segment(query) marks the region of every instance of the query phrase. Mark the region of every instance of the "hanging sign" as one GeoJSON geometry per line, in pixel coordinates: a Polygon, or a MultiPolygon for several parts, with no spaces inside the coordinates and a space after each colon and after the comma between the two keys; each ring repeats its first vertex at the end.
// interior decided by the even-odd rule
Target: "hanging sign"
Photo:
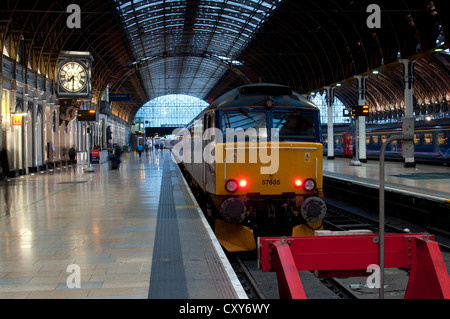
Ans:
{"type": "Polygon", "coordinates": [[[22,116],[20,115],[12,115],[11,119],[12,123],[12,125],[22,125],[22,116]]]}

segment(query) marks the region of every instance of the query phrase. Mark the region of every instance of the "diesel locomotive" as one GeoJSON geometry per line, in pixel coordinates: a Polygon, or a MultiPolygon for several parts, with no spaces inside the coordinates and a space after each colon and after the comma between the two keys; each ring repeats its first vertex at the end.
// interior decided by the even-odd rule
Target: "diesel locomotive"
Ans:
{"type": "Polygon", "coordinates": [[[322,170],[323,149],[319,109],[311,102],[287,86],[260,83],[238,87],[221,96],[195,118],[183,129],[178,132],[177,142],[172,149],[173,156],[187,174],[191,185],[200,191],[203,196],[208,218],[221,245],[228,251],[245,251],[255,249],[255,236],[288,235],[298,236],[313,235],[315,229],[321,229],[326,210],[324,200],[322,170]]]}

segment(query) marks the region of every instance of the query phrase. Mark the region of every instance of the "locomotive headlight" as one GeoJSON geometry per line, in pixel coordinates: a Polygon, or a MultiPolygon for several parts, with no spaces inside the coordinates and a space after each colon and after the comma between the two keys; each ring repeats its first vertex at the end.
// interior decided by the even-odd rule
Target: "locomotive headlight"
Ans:
{"type": "Polygon", "coordinates": [[[225,188],[227,191],[232,193],[236,191],[238,187],[238,182],[232,178],[225,183],[225,188]]]}
{"type": "Polygon", "coordinates": [[[307,191],[312,191],[316,188],[316,184],[314,180],[309,178],[310,179],[306,179],[304,183],[304,189],[307,191]]]}

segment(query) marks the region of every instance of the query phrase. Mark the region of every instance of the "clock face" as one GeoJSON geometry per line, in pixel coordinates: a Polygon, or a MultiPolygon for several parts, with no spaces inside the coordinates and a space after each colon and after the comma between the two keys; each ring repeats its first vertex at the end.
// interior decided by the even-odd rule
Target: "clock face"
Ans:
{"type": "Polygon", "coordinates": [[[71,61],[66,63],[60,68],[59,75],[59,80],[61,85],[66,91],[73,92],[78,92],[82,90],[86,86],[87,82],[87,73],[85,68],[78,62],[71,61]]]}

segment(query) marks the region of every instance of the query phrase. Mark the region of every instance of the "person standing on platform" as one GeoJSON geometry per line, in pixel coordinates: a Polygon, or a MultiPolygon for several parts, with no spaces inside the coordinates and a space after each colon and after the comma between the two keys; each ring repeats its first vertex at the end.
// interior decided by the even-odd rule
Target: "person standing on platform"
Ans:
{"type": "Polygon", "coordinates": [[[137,147],[138,155],[139,153],[139,157],[140,159],[143,150],[143,146],[139,144],[137,147]]]}
{"type": "Polygon", "coordinates": [[[123,152],[123,150],[121,147],[117,146],[115,146],[114,150],[114,154],[110,155],[111,167],[112,170],[120,169],[119,168],[121,162],[121,159],[120,159],[123,152]]]}
{"type": "Polygon", "coordinates": [[[77,162],[76,158],[77,154],[77,152],[75,148],[73,147],[71,147],[68,152],[68,153],[70,160],[70,164],[76,164],[77,162]]]}

